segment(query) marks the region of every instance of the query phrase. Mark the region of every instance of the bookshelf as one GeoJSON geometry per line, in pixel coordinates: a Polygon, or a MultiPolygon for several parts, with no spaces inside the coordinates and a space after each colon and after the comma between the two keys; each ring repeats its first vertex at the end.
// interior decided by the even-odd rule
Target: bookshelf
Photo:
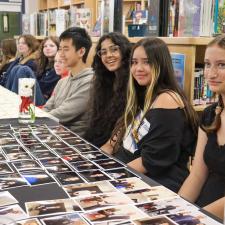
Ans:
{"type": "Polygon", "coordinates": [[[97,19],[97,12],[98,4],[98,0],[39,0],[38,9],[38,11],[46,11],[56,9],[69,9],[71,5],[72,6],[77,6],[75,7],[81,8],[85,7],[86,8],[90,8],[92,17],[92,21],[91,22],[92,26],[94,25],[97,19]]]}

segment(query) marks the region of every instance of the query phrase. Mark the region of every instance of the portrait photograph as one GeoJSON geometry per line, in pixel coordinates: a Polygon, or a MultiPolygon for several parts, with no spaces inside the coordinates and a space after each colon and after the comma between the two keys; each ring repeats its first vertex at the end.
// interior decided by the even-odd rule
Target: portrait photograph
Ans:
{"type": "Polygon", "coordinates": [[[157,200],[161,200],[170,198],[174,198],[178,197],[178,195],[163,186],[152,186],[154,187],[149,187],[149,188],[132,191],[131,191],[124,193],[136,203],[140,203],[149,202],[157,200]]]}
{"type": "Polygon", "coordinates": [[[73,145],[71,146],[83,143],[86,143],[81,139],[76,137],[74,138],[63,138],[64,141],[70,145],[73,145]]]}
{"type": "Polygon", "coordinates": [[[78,153],[74,153],[72,154],[66,155],[68,154],[64,155],[61,155],[62,158],[70,163],[74,163],[72,162],[76,163],[77,161],[81,161],[86,160],[78,153]]]}
{"type": "Polygon", "coordinates": [[[58,149],[59,148],[64,148],[68,147],[68,145],[61,141],[56,141],[54,142],[45,142],[45,144],[47,144],[50,148],[54,149],[54,148],[58,149]]]}
{"type": "Polygon", "coordinates": [[[129,191],[142,189],[147,188],[151,187],[150,186],[139,178],[135,177],[130,177],[132,178],[126,178],[113,181],[110,181],[112,185],[118,189],[119,190],[123,192],[129,191]]]}
{"type": "Polygon", "coordinates": [[[84,180],[87,180],[89,182],[93,182],[107,180],[111,180],[111,178],[106,175],[103,171],[99,170],[93,170],[91,171],[85,171],[79,172],[80,175],[86,179],[84,180]]]}
{"type": "Polygon", "coordinates": [[[20,171],[20,173],[25,180],[31,185],[33,186],[34,185],[38,185],[50,183],[55,182],[57,182],[43,170],[39,169],[41,170],[32,170],[20,171]]]}
{"type": "Polygon", "coordinates": [[[34,144],[36,145],[32,144],[28,145],[26,144],[24,145],[27,150],[28,148],[28,151],[32,153],[33,152],[40,151],[44,151],[48,150],[48,148],[42,144],[40,143],[38,144],[34,144]]]}
{"type": "Polygon", "coordinates": [[[76,200],[78,203],[83,209],[85,211],[103,208],[105,207],[114,206],[120,205],[133,204],[133,201],[125,195],[123,193],[117,192],[111,192],[113,193],[108,193],[99,195],[95,195],[86,197],[76,198],[76,200]]]}
{"type": "Polygon", "coordinates": [[[65,164],[61,164],[59,165],[45,166],[45,167],[49,173],[54,173],[63,172],[67,172],[72,171],[70,167],[69,167],[65,164]]]}
{"type": "Polygon", "coordinates": [[[15,225],[42,225],[38,219],[34,218],[32,219],[30,219],[17,221],[15,225]]]}
{"type": "Polygon", "coordinates": [[[55,152],[62,157],[62,156],[67,155],[74,155],[72,154],[76,155],[80,155],[81,154],[77,153],[77,151],[71,147],[68,146],[68,147],[60,149],[54,149],[54,153],[55,152]]]}
{"type": "Polygon", "coordinates": [[[82,171],[91,170],[95,170],[100,168],[90,161],[86,160],[87,161],[83,161],[73,162],[75,163],[71,162],[71,167],[72,165],[74,169],[75,168],[78,172],[82,171]]]}
{"type": "Polygon", "coordinates": [[[104,154],[100,152],[96,152],[92,153],[91,152],[89,153],[83,154],[83,156],[90,160],[96,161],[99,160],[109,159],[109,157],[104,154]]]}
{"type": "Polygon", "coordinates": [[[1,192],[0,193],[0,207],[4,206],[18,203],[18,201],[7,191],[3,191],[1,192]]]}
{"type": "Polygon", "coordinates": [[[113,168],[115,169],[110,169],[106,171],[105,171],[108,175],[114,179],[120,179],[132,177],[136,177],[136,175],[127,169],[125,168],[113,168]]]}
{"type": "Polygon", "coordinates": [[[58,132],[57,135],[58,136],[63,139],[68,138],[72,138],[77,137],[75,134],[69,131],[64,131],[66,132],[58,132]]]}
{"type": "Polygon", "coordinates": [[[137,220],[133,221],[135,225],[176,225],[176,223],[175,223],[170,219],[164,216],[159,217],[149,218],[137,220]]]}
{"type": "Polygon", "coordinates": [[[57,173],[53,174],[56,179],[59,183],[61,185],[68,185],[75,184],[84,183],[84,180],[75,172],[64,172],[62,173],[57,173]]]}
{"type": "Polygon", "coordinates": [[[30,216],[39,216],[51,214],[68,213],[77,212],[81,211],[81,209],[75,201],[71,199],[55,199],[57,200],[39,201],[31,202],[27,202],[25,203],[27,214],[30,216]]]}
{"type": "Polygon", "coordinates": [[[84,213],[83,216],[89,220],[90,222],[94,223],[106,221],[111,221],[128,220],[134,220],[141,219],[146,217],[146,214],[136,208],[135,206],[131,205],[120,205],[122,206],[117,206],[109,208],[106,208],[98,210],[93,210],[89,212],[84,213]]]}
{"type": "Polygon", "coordinates": [[[64,164],[63,160],[61,158],[55,157],[54,158],[50,158],[40,159],[40,163],[44,166],[50,166],[64,164]]]}
{"type": "Polygon", "coordinates": [[[83,153],[95,152],[99,152],[99,149],[95,148],[95,147],[90,145],[86,143],[81,143],[83,144],[77,144],[73,146],[80,152],[83,153]]]}
{"type": "Polygon", "coordinates": [[[40,169],[41,165],[40,167],[40,163],[39,165],[38,162],[34,160],[19,160],[21,161],[17,161],[13,162],[13,164],[16,168],[18,171],[26,169],[26,170],[31,169],[40,169]]]}
{"type": "Polygon", "coordinates": [[[16,139],[12,137],[3,137],[5,138],[0,138],[0,145],[3,146],[14,145],[18,145],[18,143],[16,139]]]}
{"type": "Polygon", "coordinates": [[[87,225],[88,223],[82,218],[81,218],[79,214],[70,214],[68,215],[63,215],[47,218],[41,219],[42,223],[45,225],[87,225]]]}
{"type": "Polygon", "coordinates": [[[102,169],[106,170],[116,168],[123,168],[127,166],[123,164],[118,162],[119,161],[117,161],[113,159],[107,159],[105,160],[98,160],[97,162],[100,167],[102,167],[102,169]]]}
{"type": "Polygon", "coordinates": [[[61,125],[57,125],[59,126],[48,126],[51,131],[52,132],[56,134],[58,133],[65,132],[70,132],[69,129],[68,129],[65,127],[61,125]]]}
{"type": "Polygon", "coordinates": [[[54,134],[48,133],[50,134],[39,134],[38,137],[41,141],[41,142],[45,142],[43,143],[48,142],[53,142],[60,141],[54,134]]]}
{"type": "Polygon", "coordinates": [[[14,171],[13,170],[8,163],[4,162],[0,162],[0,174],[13,173],[14,171]]]}
{"type": "Polygon", "coordinates": [[[5,175],[0,175],[0,189],[16,188],[17,187],[23,186],[27,186],[28,184],[24,178],[23,178],[18,174],[7,174],[5,175]]]}
{"type": "Polygon", "coordinates": [[[5,161],[6,159],[2,152],[0,150],[0,161],[5,161]]]}
{"type": "Polygon", "coordinates": [[[99,181],[101,182],[91,183],[76,184],[68,186],[64,186],[64,190],[67,192],[70,197],[76,197],[89,196],[97,194],[107,193],[112,192],[116,192],[116,190],[109,182],[105,181],[99,181]]]}
{"type": "Polygon", "coordinates": [[[0,209],[0,218],[2,217],[6,217],[11,219],[15,221],[15,220],[19,220],[26,219],[28,216],[27,215],[19,205],[11,205],[13,206],[8,206],[0,209]]]}
{"type": "Polygon", "coordinates": [[[32,154],[35,158],[40,159],[49,158],[56,157],[56,155],[52,152],[49,150],[44,151],[36,152],[38,151],[34,152],[32,152],[32,154]]]}

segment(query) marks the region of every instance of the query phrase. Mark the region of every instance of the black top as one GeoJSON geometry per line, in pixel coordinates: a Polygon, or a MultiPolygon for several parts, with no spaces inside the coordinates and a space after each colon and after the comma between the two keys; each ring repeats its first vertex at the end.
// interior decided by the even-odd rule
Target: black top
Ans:
{"type": "MultiPolygon", "coordinates": [[[[211,132],[207,134],[208,140],[206,145],[205,148],[203,157],[209,171],[209,174],[205,183],[198,199],[196,203],[200,206],[204,206],[222,197],[224,197],[225,193],[225,145],[221,146],[218,145],[217,138],[217,133],[215,132],[211,132]]],[[[201,123],[201,127],[204,131],[204,129],[203,125],[206,126],[211,124],[214,119],[215,115],[215,109],[217,105],[217,103],[210,106],[205,109],[202,115],[201,123]]]]}
{"type": "Polygon", "coordinates": [[[50,97],[57,83],[61,77],[58,75],[56,73],[54,68],[50,68],[52,69],[46,69],[41,76],[37,76],[38,81],[43,95],[46,100],[48,100],[50,97]]]}
{"type": "Polygon", "coordinates": [[[189,160],[189,156],[192,155],[195,148],[196,138],[190,126],[187,122],[184,111],[183,109],[166,109],[157,108],[149,110],[145,117],[150,124],[150,128],[148,132],[137,144],[138,150],[133,154],[121,147],[115,156],[124,162],[127,163],[141,156],[143,164],[147,171],[146,175],[163,185],[176,192],[177,192],[185,179],[189,173],[187,166],[189,160]]]}

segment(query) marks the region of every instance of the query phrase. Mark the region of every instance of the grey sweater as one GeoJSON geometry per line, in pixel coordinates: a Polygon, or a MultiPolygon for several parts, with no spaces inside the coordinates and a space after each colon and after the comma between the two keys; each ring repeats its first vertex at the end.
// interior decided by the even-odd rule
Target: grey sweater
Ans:
{"type": "Polygon", "coordinates": [[[86,68],[74,77],[70,76],[64,78],[59,81],[56,86],[51,97],[47,102],[43,109],[60,120],[58,121],[76,133],[82,136],[86,130],[87,124],[87,105],[90,95],[90,88],[93,77],[93,70],[90,68],[86,68]]]}

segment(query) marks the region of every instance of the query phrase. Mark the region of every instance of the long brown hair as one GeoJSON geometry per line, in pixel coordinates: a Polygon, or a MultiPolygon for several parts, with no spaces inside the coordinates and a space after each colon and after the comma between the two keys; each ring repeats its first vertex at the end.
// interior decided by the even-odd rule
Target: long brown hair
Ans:
{"type": "MultiPolygon", "coordinates": [[[[171,91],[179,95],[184,105],[184,110],[187,120],[190,124],[194,132],[197,134],[197,130],[198,124],[196,113],[191,105],[187,99],[183,91],[179,86],[174,75],[174,72],[171,58],[169,50],[165,42],[158,38],[144,38],[137,42],[134,46],[131,55],[131,63],[133,54],[136,48],[142,46],[144,49],[148,58],[148,62],[152,69],[152,82],[146,87],[140,86],[133,77],[130,73],[129,82],[127,96],[127,103],[125,112],[123,117],[119,120],[115,129],[114,130],[113,135],[117,137],[117,141],[115,149],[116,150],[124,135],[129,124],[133,125],[135,117],[141,108],[143,109],[143,113],[142,120],[150,108],[150,107],[158,95],[164,92],[169,92],[171,91]]],[[[114,142],[116,140],[110,139],[114,142]]]]}
{"type": "Polygon", "coordinates": [[[38,40],[32,35],[28,34],[22,34],[24,35],[20,35],[18,39],[18,42],[22,37],[30,50],[30,54],[31,54],[38,50],[39,44],[38,40]]]}
{"type": "Polygon", "coordinates": [[[8,63],[10,59],[14,58],[16,55],[17,50],[16,41],[15,39],[3,39],[1,43],[1,47],[3,56],[2,62],[0,66],[0,70],[8,63]]]}
{"type": "MultiPolygon", "coordinates": [[[[215,117],[211,124],[207,126],[203,126],[204,130],[208,133],[216,131],[218,131],[221,126],[221,114],[224,108],[224,103],[221,95],[219,93],[218,95],[218,100],[217,105],[215,109],[215,117]]],[[[225,50],[225,35],[223,34],[222,34],[213,39],[207,46],[208,49],[208,47],[217,46],[225,50]]]]}

